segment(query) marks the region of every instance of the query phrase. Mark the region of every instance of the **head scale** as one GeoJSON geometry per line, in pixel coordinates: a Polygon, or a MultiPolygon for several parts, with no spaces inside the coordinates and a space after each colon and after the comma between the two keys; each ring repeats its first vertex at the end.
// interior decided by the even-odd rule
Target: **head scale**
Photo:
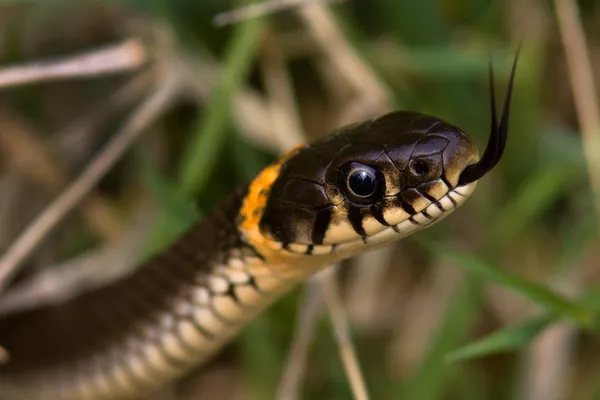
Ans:
{"type": "Polygon", "coordinates": [[[493,168],[502,156],[507,136],[510,99],[517,58],[515,58],[503,112],[499,126],[496,118],[491,67],[490,72],[492,127],[488,144],[481,160],[473,141],[458,128],[437,118],[414,112],[393,112],[372,121],[346,127],[317,143],[295,149],[281,160],[263,171],[252,184],[240,213],[241,221],[240,226],[248,241],[260,251],[293,256],[304,255],[323,256],[330,260],[345,258],[364,250],[366,246],[372,247],[385,244],[439,221],[463,203],[472,192],[478,180],[493,168]]]}

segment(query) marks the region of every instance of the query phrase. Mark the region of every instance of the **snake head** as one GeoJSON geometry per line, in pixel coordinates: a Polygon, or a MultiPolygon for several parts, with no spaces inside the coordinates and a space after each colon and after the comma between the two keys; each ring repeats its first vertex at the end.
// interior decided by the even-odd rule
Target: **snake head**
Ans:
{"type": "MultiPolygon", "coordinates": [[[[295,149],[281,160],[263,171],[251,185],[241,213],[241,229],[252,244],[262,249],[293,255],[327,255],[329,260],[345,258],[365,250],[365,246],[374,247],[388,243],[437,222],[451,213],[470,196],[478,180],[496,165],[504,150],[508,125],[508,111],[511,89],[509,89],[504,111],[498,126],[495,111],[492,112],[492,129],[488,145],[482,157],[470,137],[460,129],[438,118],[420,113],[403,111],[390,113],[374,120],[345,127],[318,142],[295,149]]],[[[511,88],[516,64],[516,58],[511,77],[511,88]]],[[[495,110],[492,86],[492,111],[495,110]]]]}

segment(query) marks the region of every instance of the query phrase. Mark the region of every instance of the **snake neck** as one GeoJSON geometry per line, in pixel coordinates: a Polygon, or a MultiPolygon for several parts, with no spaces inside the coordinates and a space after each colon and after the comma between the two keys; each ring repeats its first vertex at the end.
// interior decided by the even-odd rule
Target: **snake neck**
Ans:
{"type": "Polygon", "coordinates": [[[301,275],[285,275],[283,266],[273,262],[250,243],[238,224],[240,211],[249,188],[243,188],[222,202],[220,207],[195,225],[167,249],[146,262],[124,279],[59,305],[12,316],[0,321],[0,343],[10,354],[10,362],[0,368],[0,399],[94,399],[127,398],[150,392],[180,377],[207,360],[238,333],[253,318],[301,279],[301,275]]]}

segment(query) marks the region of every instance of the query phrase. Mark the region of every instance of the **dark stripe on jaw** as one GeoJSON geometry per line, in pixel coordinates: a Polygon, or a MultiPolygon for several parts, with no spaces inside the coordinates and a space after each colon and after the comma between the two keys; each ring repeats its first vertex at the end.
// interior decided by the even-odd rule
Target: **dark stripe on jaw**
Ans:
{"type": "Polygon", "coordinates": [[[443,212],[447,211],[442,207],[442,206],[440,202],[423,190],[417,189],[419,193],[433,204],[434,204],[443,212]]]}
{"type": "Polygon", "coordinates": [[[444,173],[442,173],[440,178],[442,181],[447,187],[449,191],[453,188],[453,187],[447,179],[444,173]]]}
{"type": "Polygon", "coordinates": [[[312,255],[314,249],[314,245],[313,244],[309,244],[307,247],[307,248],[304,254],[307,255],[312,255]]]}
{"type": "Polygon", "coordinates": [[[456,201],[451,195],[452,194],[448,193],[447,196],[453,204],[455,208],[456,207],[458,206],[458,205],[456,201]]]}
{"type": "Polygon", "coordinates": [[[319,245],[322,244],[331,219],[331,208],[327,208],[321,210],[317,212],[317,215],[314,223],[312,235],[312,242],[319,245]]]}
{"type": "Polygon", "coordinates": [[[414,225],[419,225],[419,224],[413,217],[412,215],[408,220],[414,225]]]}
{"type": "Polygon", "coordinates": [[[434,219],[426,210],[422,210],[421,213],[428,219],[432,220],[434,219]]]}
{"type": "Polygon", "coordinates": [[[363,217],[362,213],[360,209],[356,207],[350,207],[347,212],[347,216],[352,226],[356,233],[364,239],[366,235],[363,225],[363,217]]]}
{"type": "Polygon", "coordinates": [[[385,220],[381,207],[376,204],[375,204],[371,206],[369,210],[372,216],[382,225],[387,227],[391,225],[385,220]]]}
{"type": "Polygon", "coordinates": [[[446,212],[447,210],[443,208],[440,202],[439,201],[435,201],[434,203],[442,212],[446,212]]]}
{"type": "Polygon", "coordinates": [[[407,203],[398,195],[397,198],[398,202],[399,202],[401,207],[405,212],[411,216],[416,214],[416,212],[414,208],[409,204],[407,203]]]}

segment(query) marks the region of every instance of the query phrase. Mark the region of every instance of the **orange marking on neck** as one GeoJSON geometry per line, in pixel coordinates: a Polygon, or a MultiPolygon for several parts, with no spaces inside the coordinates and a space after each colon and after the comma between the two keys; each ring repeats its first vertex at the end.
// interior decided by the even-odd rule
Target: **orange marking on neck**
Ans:
{"type": "Polygon", "coordinates": [[[257,249],[263,256],[268,257],[274,256],[277,252],[278,243],[271,239],[264,236],[260,231],[259,224],[265,210],[272,186],[278,177],[282,165],[299,151],[304,145],[298,145],[285,153],[279,160],[262,170],[249,186],[248,192],[244,199],[240,212],[240,222],[239,227],[246,237],[249,243],[257,249]]]}

